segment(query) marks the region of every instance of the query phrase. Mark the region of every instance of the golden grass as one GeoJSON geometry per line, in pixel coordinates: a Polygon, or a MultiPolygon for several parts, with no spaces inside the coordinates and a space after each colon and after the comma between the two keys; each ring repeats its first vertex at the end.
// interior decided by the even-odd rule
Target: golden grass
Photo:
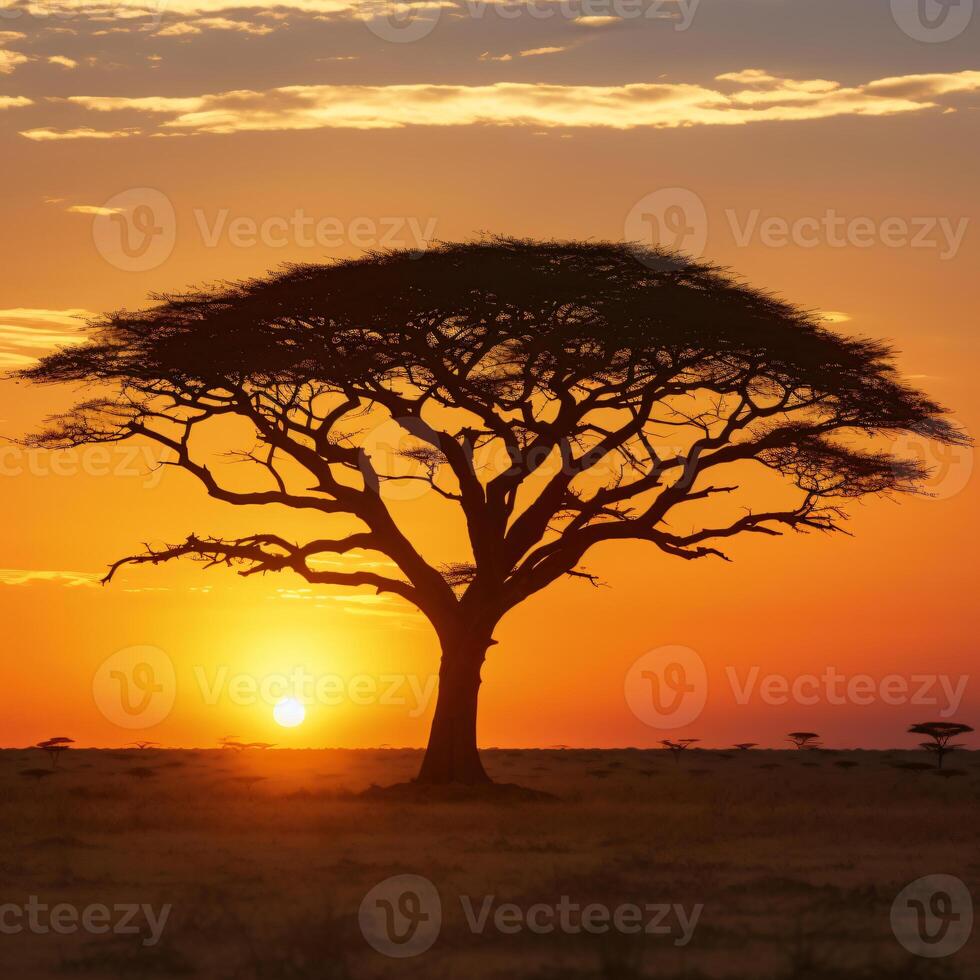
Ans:
{"type": "Polygon", "coordinates": [[[949,960],[927,961],[907,954],[891,934],[888,911],[898,890],[921,875],[956,874],[977,894],[980,887],[980,755],[960,751],[947,764],[963,773],[949,778],[894,767],[924,753],[688,752],[678,763],[660,751],[489,750],[484,757],[493,778],[556,794],[558,802],[494,803],[476,799],[429,804],[358,798],[364,787],[410,779],[420,762],[416,750],[314,751],[69,751],[53,776],[38,782],[18,772],[49,765],[39,751],[0,751],[0,902],[24,903],[33,894],[47,904],[169,903],[174,907],[160,943],[148,949],[131,937],[0,935],[6,975],[29,980],[57,977],[350,978],[691,978],[799,980],[977,977],[977,938],[949,960]],[[689,946],[677,948],[670,937],[472,933],[466,925],[458,897],[490,895],[526,907],[537,902],[668,903],[705,906],[689,946]],[[393,961],[371,950],[359,933],[357,911],[363,894],[385,877],[405,873],[424,874],[442,894],[444,925],[433,950],[415,958],[393,961]]]}

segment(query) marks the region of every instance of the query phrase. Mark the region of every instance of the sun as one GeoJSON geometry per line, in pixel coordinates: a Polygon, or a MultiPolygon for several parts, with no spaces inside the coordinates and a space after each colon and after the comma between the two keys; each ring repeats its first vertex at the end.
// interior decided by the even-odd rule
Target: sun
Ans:
{"type": "Polygon", "coordinates": [[[304,721],[306,712],[304,707],[296,698],[283,698],[274,706],[273,713],[274,720],[281,726],[289,728],[298,726],[304,721]]]}

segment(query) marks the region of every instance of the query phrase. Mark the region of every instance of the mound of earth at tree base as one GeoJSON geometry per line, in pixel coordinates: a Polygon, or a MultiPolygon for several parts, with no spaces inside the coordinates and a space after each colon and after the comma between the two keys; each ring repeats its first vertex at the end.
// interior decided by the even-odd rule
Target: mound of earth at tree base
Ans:
{"type": "Polygon", "coordinates": [[[418,803],[466,803],[479,802],[505,805],[523,803],[551,803],[560,801],[560,796],[511,783],[491,783],[471,784],[455,783],[432,785],[414,781],[409,781],[386,786],[372,785],[357,795],[362,799],[418,803]]]}

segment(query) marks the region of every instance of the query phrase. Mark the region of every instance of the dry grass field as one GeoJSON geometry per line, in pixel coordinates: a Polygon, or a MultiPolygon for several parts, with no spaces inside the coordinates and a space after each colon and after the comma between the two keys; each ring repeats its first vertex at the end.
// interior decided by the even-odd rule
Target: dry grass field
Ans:
{"type": "Polygon", "coordinates": [[[557,799],[409,799],[361,797],[362,790],[411,778],[420,758],[415,750],[270,750],[71,750],[49,777],[23,774],[52,767],[39,751],[0,751],[0,903],[68,903],[76,909],[130,903],[171,908],[157,942],[147,946],[148,922],[138,934],[3,929],[0,960],[10,978],[319,978],[614,978],[810,980],[871,978],[969,980],[980,975],[980,938],[948,958],[928,959],[911,955],[897,942],[890,925],[891,902],[908,882],[931,873],[957,875],[976,893],[980,883],[980,754],[959,752],[946,763],[954,775],[900,768],[926,753],[689,750],[677,763],[663,751],[489,750],[484,756],[493,778],[554,795],[557,799]],[[539,903],[667,905],[700,914],[685,946],[674,911],[665,920],[671,933],[498,931],[492,917],[481,934],[468,926],[464,898],[480,909],[488,895],[526,910],[539,903]],[[357,915],[363,897],[382,880],[405,873],[431,880],[441,897],[442,929],[429,951],[400,960],[380,954],[364,940],[357,915]]]}

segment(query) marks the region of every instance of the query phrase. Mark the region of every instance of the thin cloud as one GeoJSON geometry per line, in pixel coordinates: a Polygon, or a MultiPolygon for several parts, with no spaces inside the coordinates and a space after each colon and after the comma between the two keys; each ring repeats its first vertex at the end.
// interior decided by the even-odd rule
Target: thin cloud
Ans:
{"type": "Polygon", "coordinates": [[[62,346],[77,342],[81,339],[86,320],[94,316],[89,311],[81,309],[53,310],[43,309],[15,308],[0,311],[0,369],[6,370],[24,368],[35,362],[37,358],[62,346]]]}
{"type": "Polygon", "coordinates": [[[30,60],[28,56],[18,52],[0,48],[0,75],[7,75],[14,72],[16,68],[30,60]]]}
{"type": "MultiPolygon", "coordinates": [[[[158,18],[162,11],[182,17],[204,15],[214,15],[231,9],[257,10],[268,5],[265,0],[169,0],[164,5],[156,0],[29,0],[25,7],[33,13],[54,18],[69,13],[76,16],[82,14],[93,20],[119,18],[135,19],[140,18],[158,18]]],[[[282,5],[293,10],[321,14],[356,12],[364,0],[288,0],[282,5]]]]}
{"type": "Polygon", "coordinates": [[[314,568],[328,568],[348,570],[355,566],[358,570],[391,569],[398,567],[389,560],[369,556],[357,550],[342,555],[314,557],[308,558],[307,563],[314,568]]]}
{"type": "Polygon", "coordinates": [[[89,205],[73,205],[65,209],[67,212],[87,215],[108,216],[125,213],[125,208],[110,208],[101,206],[89,205]]]}
{"type": "Polygon", "coordinates": [[[78,62],[65,56],[57,56],[49,56],[47,59],[48,63],[60,66],[67,69],[71,70],[78,67],[78,62]]]}
{"type": "MultiPolygon", "coordinates": [[[[160,118],[163,131],[227,134],[236,132],[341,128],[373,129],[418,126],[509,125],[541,129],[582,127],[628,129],[644,127],[661,128],[814,120],[845,116],[886,116],[942,108],[937,100],[955,94],[980,92],[980,70],[886,78],[851,87],[826,79],[804,80],[780,78],[756,68],[718,77],[718,87],[681,83],[637,83],[614,86],[582,86],[535,83],[500,83],[476,86],[423,84],[378,86],[354,85],[289,86],[265,91],[240,90],[192,97],[141,97],[73,96],[66,101],[93,112],[135,111],[160,118]]],[[[38,139],[131,135],[132,130],[103,133],[88,129],[59,134],[47,129],[27,131],[23,135],[38,139]]]]}
{"type": "MultiPolygon", "coordinates": [[[[39,19],[45,18],[52,22],[82,15],[90,22],[122,20],[133,21],[145,20],[156,26],[163,13],[183,19],[204,16],[214,16],[236,11],[248,11],[251,17],[284,21],[292,14],[305,14],[324,20],[343,19],[365,20],[388,17],[399,14],[445,11],[456,17],[471,17],[484,6],[514,8],[514,0],[385,0],[284,0],[280,9],[268,10],[267,0],[166,0],[165,4],[157,0],[24,0],[22,8],[39,19]]],[[[626,21],[640,12],[624,12],[624,17],[589,15],[577,17],[574,22],[585,22],[586,26],[603,26],[626,21]]],[[[537,0],[538,8],[567,8],[567,0],[537,0]]],[[[645,17],[676,19],[678,14],[672,11],[655,11],[652,7],[645,17]]],[[[75,33],[69,27],[48,28],[49,33],[75,33]]],[[[588,3],[581,3],[583,9],[589,9],[588,3]]],[[[115,33],[129,28],[114,28],[115,33]]]]}
{"type": "Polygon", "coordinates": [[[561,53],[569,50],[569,46],[546,46],[537,48],[523,50],[519,52],[521,57],[529,57],[538,56],[561,53]]]}
{"type": "Polygon", "coordinates": [[[20,370],[24,368],[28,368],[36,362],[37,358],[32,357],[14,352],[0,350],[0,371],[7,371],[20,370]]]}
{"type": "Polygon", "coordinates": [[[337,607],[344,613],[350,615],[391,618],[397,620],[411,620],[419,616],[418,612],[401,600],[382,595],[370,594],[344,593],[340,594],[323,592],[308,587],[288,588],[277,588],[271,598],[291,602],[309,602],[319,609],[337,607]]]}
{"type": "Polygon", "coordinates": [[[93,313],[81,308],[74,308],[58,310],[39,308],[11,308],[9,309],[0,309],[0,322],[12,319],[33,322],[54,323],[66,326],[79,326],[79,321],[93,317],[93,313]]]}
{"type": "Polygon", "coordinates": [[[122,138],[135,135],[140,131],[132,128],[121,130],[97,130],[85,127],[68,130],[56,130],[48,128],[38,128],[22,131],[20,135],[37,142],[84,139],[111,139],[122,138]]]}
{"type": "Polygon", "coordinates": [[[277,28],[267,24],[255,24],[247,20],[235,20],[224,17],[201,17],[194,20],[184,20],[171,23],[155,32],[156,37],[178,37],[199,35],[207,31],[220,31],[237,32],[257,36],[262,36],[273,32],[277,28]]]}
{"type": "Polygon", "coordinates": [[[612,15],[585,15],[574,18],[573,24],[588,28],[601,28],[615,25],[623,22],[620,17],[612,15]]]}
{"type": "MultiPolygon", "coordinates": [[[[522,50],[518,52],[518,57],[528,57],[539,56],[563,52],[569,50],[571,46],[549,46],[522,50]]],[[[482,53],[479,57],[479,61],[500,62],[509,62],[513,60],[514,55],[507,53],[500,55],[494,55],[487,51],[482,53]]]]}
{"type": "Polygon", "coordinates": [[[97,586],[103,575],[96,573],[58,570],[0,569],[0,585],[15,586],[21,586],[36,583],[54,584],[72,588],[97,586]]]}

